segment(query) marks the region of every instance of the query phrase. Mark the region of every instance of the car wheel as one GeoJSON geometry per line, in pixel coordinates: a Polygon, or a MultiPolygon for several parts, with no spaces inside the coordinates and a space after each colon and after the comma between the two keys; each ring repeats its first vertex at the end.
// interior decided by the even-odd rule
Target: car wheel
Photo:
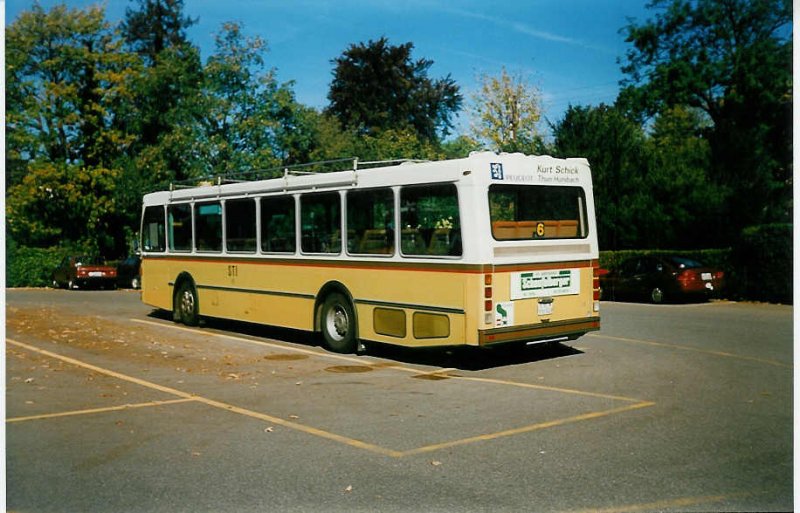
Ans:
{"type": "Polygon", "coordinates": [[[69,280],[67,284],[67,288],[68,290],[72,290],[77,289],[77,285],[75,284],[73,280],[69,280]]]}
{"type": "Polygon", "coordinates": [[[665,295],[662,289],[658,287],[652,289],[650,296],[651,301],[656,304],[660,304],[664,302],[665,298],[665,295]]]}
{"type": "Polygon", "coordinates": [[[131,288],[135,289],[139,289],[141,285],[140,282],[140,278],[138,277],[134,277],[131,281],[131,288]]]}
{"type": "Polygon", "coordinates": [[[199,305],[196,290],[192,284],[187,281],[182,283],[175,296],[174,305],[174,318],[188,326],[197,326],[199,323],[199,305]]]}
{"type": "Polygon", "coordinates": [[[332,351],[339,353],[354,353],[357,347],[355,317],[354,310],[348,299],[340,293],[333,293],[326,298],[321,310],[321,328],[326,346],[332,351]]]}

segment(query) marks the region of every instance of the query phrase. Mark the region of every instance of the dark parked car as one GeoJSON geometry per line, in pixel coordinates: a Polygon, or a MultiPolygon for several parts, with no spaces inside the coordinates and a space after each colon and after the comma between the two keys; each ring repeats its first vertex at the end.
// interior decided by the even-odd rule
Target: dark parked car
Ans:
{"type": "Polygon", "coordinates": [[[117,271],[115,267],[107,265],[101,258],[85,256],[69,256],[64,258],[53,273],[53,286],[57,288],[66,288],[70,289],[95,287],[102,288],[116,288],[117,271]]]}
{"type": "Polygon", "coordinates": [[[692,298],[707,299],[724,287],[724,273],[718,269],[705,266],[697,261],[677,256],[643,256],[626,260],[616,269],[600,276],[601,295],[602,299],[645,299],[657,304],[665,301],[692,298]]]}
{"type": "Polygon", "coordinates": [[[117,283],[118,287],[125,288],[139,289],[141,286],[141,276],[140,272],[141,258],[138,256],[133,255],[128,257],[120,262],[117,266],[117,283]]]}

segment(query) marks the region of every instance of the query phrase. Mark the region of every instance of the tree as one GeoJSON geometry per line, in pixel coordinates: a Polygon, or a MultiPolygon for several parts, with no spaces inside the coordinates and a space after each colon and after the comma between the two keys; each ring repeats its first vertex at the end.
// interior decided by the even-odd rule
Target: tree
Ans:
{"type": "Polygon", "coordinates": [[[89,252],[116,255],[117,239],[121,234],[114,222],[117,211],[114,197],[119,171],[102,167],[90,168],[67,163],[37,162],[30,165],[27,173],[20,183],[14,185],[7,191],[7,220],[9,236],[17,243],[24,246],[45,247],[60,245],[76,245],[89,252]]]}
{"type": "Polygon", "coordinates": [[[646,182],[647,170],[647,157],[644,132],[640,125],[627,118],[616,108],[604,105],[596,107],[569,107],[563,120],[552,127],[555,140],[553,150],[556,155],[563,157],[583,157],[588,159],[592,169],[596,215],[600,247],[606,250],[625,249],[656,246],[663,217],[660,205],[653,203],[648,195],[646,182]]]}
{"type": "Polygon", "coordinates": [[[281,145],[288,144],[301,152],[308,151],[299,132],[309,128],[302,118],[308,114],[296,102],[290,83],[279,84],[274,69],[266,69],[263,57],[267,45],[260,37],[245,37],[239,23],[225,23],[215,38],[216,50],[204,65],[201,93],[192,108],[196,119],[193,136],[196,142],[194,150],[199,167],[206,174],[212,174],[274,167],[293,157],[281,145]]]}
{"type": "Polygon", "coordinates": [[[503,67],[500,77],[482,76],[480,93],[474,94],[472,135],[477,139],[486,142],[493,150],[513,152],[518,151],[533,153],[543,145],[542,139],[538,126],[541,116],[540,94],[536,89],[525,82],[521,76],[510,76],[503,67]]]}
{"type": "Polygon", "coordinates": [[[113,196],[119,174],[118,161],[130,147],[134,137],[119,119],[119,113],[125,111],[131,94],[130,87],[137,57],[122,50],[122,43],[105,19],[103,10],[97,7],[71,10],[62,5],[45,12],[38,4],[10,24],[6,33],[7,135],[7,218],[10,235],[22,244],[39,245],[78,243],[98,251],[113,252],[118,242],[111,228],[116,207],[113,196]]]}
{"type": "Polygon", "coordinates": [[[202,78],[199,50],[186,39],[186,30],[197,21],[183,15],[183,0],[138,0],[139,10],[127,9],[125,18],[121,24],[121,31],[129,48],[141,57],[144,65],[135,84],[136,116],[131,120],[140,135],[137,151],[143,147],[159,144],[161,138],[175,127],[176,110],[183,99],[196,95],[202,78]]]}
{"type": "Polygon", "coordinates": [[[436,80],[429,78],[427,73],[434,61],[426,59],[411,60],[413,46],[411,42],[397,46],[392,45],[383,37],[377,41],[370,41],[366,44],[351,45],[341,56],[331,61],[334,65],[333,78],[328,95],[330,102],[327,112],[337,117],[345,128],[358,130],[362,134],[376,135],[382,130],[413,130],[421,140],[437,141],[440,132],[445,136],[452,127],[451,117],[460,109],[462,99],[458,87],[450,76],[436,80]]]}
{"type": "Polygon", "coordinates": [[[144,58],[149,66],[154,67],[162,53],[169,48],[178,48],[190,45],[186,37],[186,30],[198,21],[183,14],[183,0],[136,0],[139,5],[139,10],[126,8],[125,19],[120,26],[124,36],[131,48],[144,58]]]}
{"type": "Polygon", "coordinates": [[[313,124],[313,148],[309,155],[309,161],[322,161],[336,159],[344,157],[357,157],[362,161],[401,159],[439,160],[444,156],[438,144],[423,140],[411,129],[387,129],[374,135],[361,133],[353,129],[343,129],[337,119],[330,114],[317,114],[318,118],[313,124]]]}
{"type": "Polygon", "coordinates": [[[646,116],[682,105],[703,111],[710,121],[706,135],[712,152],[712,178],[729,192],[724,213],[730,218],[728,238],[733,240],[744,225],[789,219],[791,206],[791,95],[792,79],[791,4],[788,0],[655,0],[649,6],[658,10],[654,19],[640,25],[632,24],[626,28],[627,40],[632,46],[622,70],[629,76],[622,99],[646,116]]]}
{"type": "Polygon", "coordinates": [[[648,164],[645,185],[653,204],[658,205],[663,216],[658,233],[657,247],[670,249],[681,248],[697,249],[724,246],[730,242],[720,238],[722,227],[727,221],[720,215],[725,190],[711,179],[711,152],[709,143],[704,135],[708,119],[698,110],[679,106],[660,113],[655,119],[647,141],[648,164]]]}
{"type": "Polygon", "coordinates": [[[6,35],[7,133],[8,158],[19,164],[38,160],[73,163],[89,166],[110,165],[131,143],[133,137],[115,123],[115,112],[129,94],[128,87],[133,57],[122,51],[120,42],[104,19],[102,8],[92,7],[85,10],[70,10],[61,4],[47,13],[37,4],[8,27],[6,35]]]}

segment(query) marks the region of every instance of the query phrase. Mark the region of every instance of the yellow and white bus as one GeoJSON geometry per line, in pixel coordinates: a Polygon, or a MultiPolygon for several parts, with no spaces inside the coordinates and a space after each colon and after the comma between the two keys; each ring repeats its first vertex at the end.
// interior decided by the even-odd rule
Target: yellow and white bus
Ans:
{"type": "Polygon", "coordinates": [[[360,350],[362,340],[417,347],[567,341],[599,328],[598,250],[590,169],[586,160],[480,152],[463,159],[391,165],[314,174],[285,172],[282,178],[207,185],[145,194],[142,219],[142,301],[154,307],[172,311],[176,321],[195,326],[202,315],[322,333],[326,347],[339,353],[360,350]]]}

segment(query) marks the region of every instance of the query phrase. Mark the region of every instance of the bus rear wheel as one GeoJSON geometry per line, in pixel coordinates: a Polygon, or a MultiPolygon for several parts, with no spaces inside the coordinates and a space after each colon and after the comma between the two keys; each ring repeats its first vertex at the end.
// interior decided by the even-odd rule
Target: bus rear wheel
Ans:
{"type": "Polygon", "coordinates": [[[174,300],[173,313],[174,319],[188,326],[197,326],[199,323],[199,308],[197,294],[195,288],[191,283],[184,281],[180,286],[174,300]]]}
{"type": "Polygon", "coordinates": [[[321,329],[326,346],[332,351],[339,353],[354,353],[357,347],[355,317],[353,308],[349,300],[341,294],[333,293],[326,298],[321,309],[321,329]]]}

